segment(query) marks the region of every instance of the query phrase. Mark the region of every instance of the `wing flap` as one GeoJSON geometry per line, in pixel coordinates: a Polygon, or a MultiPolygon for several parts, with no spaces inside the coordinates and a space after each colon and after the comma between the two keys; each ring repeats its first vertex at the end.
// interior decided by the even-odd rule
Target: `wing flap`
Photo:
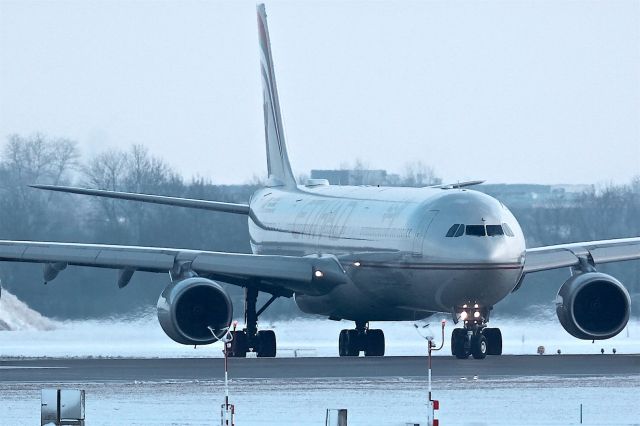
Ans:
{"type": "Polygon", "coordinates": [[[200,253],[193,261],[192,266],[194,270],[223,275],[225,274],[232,275],[237,274],[239,270],[244,270],[244,273],[253,276],[259,276],[266,280],[290,280],[302,282],[311,282],[313,265],[308,261],[300,262],[299,258],[282,256],[259,256],[251,255],[226,253],[221,256],[219,253],[200,253]],[[286,270],[286,274],[282,273],[286,270]]]}

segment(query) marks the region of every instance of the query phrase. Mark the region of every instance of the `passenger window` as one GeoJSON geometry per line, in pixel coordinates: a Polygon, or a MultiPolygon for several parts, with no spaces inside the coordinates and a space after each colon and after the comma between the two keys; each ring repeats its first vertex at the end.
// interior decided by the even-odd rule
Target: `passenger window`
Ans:
{"type": "Polygon", "coordinates": [[[502,225],[504,229],[505,234],[510,237],[514,237],[515,235],[507,223],[503,223],[502,225]]]}
{"type": "Polygon", "coordinates": [[[501,225],[486,225],[486,229],[488,237],[489,236],[495,236],[504,235],[504,233],[503,229],[501,225]]]}
{"type": "Polygon", "coordinates": [[[448,231],[446,235],[446,237],[453,237],[455,234],[459,226],[459,224],[454,224],[448,231]]]}
{"type": "Polygon", "coordinates": [[[463,235],[464,234],[465,226],[464,224],[460,224],[454,236],[455,237],[459,237],[463,235]]]}
{"type": "Polygon", "coordinates": [[[477,236],[486,236],[485,226],[483,225],[466,225],[466,232],[465,230],[466,235],[477,236]]]}

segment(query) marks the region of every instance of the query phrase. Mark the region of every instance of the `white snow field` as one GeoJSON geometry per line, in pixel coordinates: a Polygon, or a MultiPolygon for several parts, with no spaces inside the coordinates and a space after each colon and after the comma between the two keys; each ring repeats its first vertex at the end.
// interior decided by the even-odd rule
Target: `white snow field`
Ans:
{"type": "MultiPolygon", "coordinates": [[[[133,317],[118,317],[96,320],[52,321],[33,310],[4,289],[0,301],[0,357],[125,357],[148,358],[193,357],[222,357],[222,343],[194,348],[176,343],[164,334],[153,311],[133,317]]],[[[547,308],[537,317],[523,320],[495,317],[491,319],[491,325],[500,327],[503,333],[505,354],[535,354],[539,346],[544,346],[547,353],[555,353],[559,349],[566,354],[588,354],[599,353],[601,349],[610,354],[615,347],[617,353],[640,353],[640,319],[632,319],[625,330],[610,340],[593,342],[576,339],[565,332],[551,309],[547,308]]],[[[275,329],[278,339],[278,357],[305,356],[338,356],[338,334],[342,328],[353,328],[353,323],[348,321],[337,322],[324,319],[297,319],[278,321],[260,321],[260,327],[275,329]]],[[[426,350],[426,343],[411,322],[373,322],[370,327],[383,329],[386,337],[386,355],[423,355],[426,350]]],[[[453,323],[445,315],[436,315],[419,324],[429,323],[438,343],[440,339],[440,320],[447,319],[445,342],[449,341],[453,323]]],[[[446,343],[445,350],[435,355],[449,355],[450,351],[446,343]]]]}
{"type": "MultiPolygon", "coordinates": [[[[579,405],[583,403],[583,425],[640,425],[640,408],[638,404],[639,375],[625,378],[559,378],[483,379],[463,378],[434,381],[433,396],[442,403],[437,416],[443,426],[579,425],[579,405]]],[[[236,426],[278,425],[299,426],[324,426],[325,408],[347,408],[349,426],[405,426],[408,421],[426,425],[427,386],[425,380],[393,378],[375,379],[231,380],[230,399],[236,406],[236,426]]],[[[86,417],[88,425],[219,425],[223,390],[222,381],[168,382],[63,384],[64,388],[81,388],[86,390],[86,417]]],[[[37,425],[40,413],[40,388],[57,386],[32,383],[7,385],[0,382],[0,425],[37,425]]]]}
{"type": "MultiPolygon", "coordinates": [[[[579,405],[583,404],[583,425],[640,425],[640,372],[629,377],[521,377],[517,378],[473,377],[438,379],[434,381],[434,398],[441,400],[440,425],[564,425],[579,424],[579,405]]],[[[265,425],[323,426],[326,408],[348,408],[350,426],[405,425],[410,422],[426,425],[427,384],[423,378],[384,378],[306,379],[231,379],[231,399],[237,408],[236,426],[265,425]]],[[[40,357],[222,357],[220,344],[196,348],[176,344],[163,334],[153,312],[134,318],[116,318],[86,321],[53,321],[41,316],[4,290],[0,304],[0,358],[40,357]]],[[[219,425],[223,389],[221,381],[65,383],[59,387],[86,389],[87,425],[219,425]]],[[[493,324],[502,328],[505,339],[505,354],[533,354],[541,344],[549,353],[561,349],[563,353],[599,353],[601,347],[610,353],[614,347],[620,353],[640,353],[640,321],[633,319],[625,331],[614,339],[594,344],[572,338],[560,326],[552,311],[546,311],[545,316],[521,321],[505,318],[493,318],[493,324]]],[[[353,326],[348,322],[304,319],[290,321],[262,322],[260,326],[274,328],[278,335],[278,356],[337,356],[337,337],[340,329],[353,326]]],[[[37,424],[40,413],[40,389],[59,386],[49,383],[3,383],[0,369],[0,426],[37,424]]],[[[426,344],[411,323],[373,323],[372,327],[381,327],[387,336],[387,355],[420,355],[425,353],[426,344]]],[[[432,318],[433,330],[438,333],[442,316],[432,318]]],[[[448,322],[446,340],[450,336],[452,324],[448,322]]],[[[449,354],[448,345],[441,354],[449,354]]]]}

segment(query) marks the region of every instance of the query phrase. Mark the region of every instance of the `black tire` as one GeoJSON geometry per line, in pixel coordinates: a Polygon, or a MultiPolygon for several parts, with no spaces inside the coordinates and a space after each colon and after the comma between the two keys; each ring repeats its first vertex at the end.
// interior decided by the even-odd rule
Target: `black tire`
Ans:
{"type": "Polygon", "coordinates": [[[486,337],[482,334],[475,334],[471,339],[471,352],[474,359],[483,359],[487,356],[487,352],[488,346],[486,337]]]}
{"type": "Polygon", "coordinates": [[[469,353],[465,347],[465,342],[467,338],[467,334],[466,330],[458,328],[452,331],[451,340],[451,347],[452,355],[456,356],[459,359],[468,359],[469,353]]]}
{"type": "Polygon", "coordinates": [[[275,357],[277,348],[276,345],[276,336],[274,330],[262,330],[257,333],[258,342],[258,346],[257,357],[275,357]]]}
{"type": "Polygon", "coordinates": [[[379,329],[369,329],[366,334],[366,344],[365,355],[366,357],[373,356],[384,356],[385,350],[385,339],[383,331],[379,329]]]}
{"type": "Polygon", "coordinates": [[[248,337],[244,331],[236,331],[232,333],[233,339],[231,342],[231,349],[228,354],[229,357],[246,357],[248,349],[248,337]]]}
{"type": "Polygon", "coordinates": [[[345,356],[351,357],[355,357],[359,356],[360,348],[360,338],[358,330],[346,330],[345,337],[345,356]]]}
{"type": "Polygon", "coordinates": [[[347,334],[348,330],[344,329],[340,331],[339,338],[339,356],[341,357],[348,356],[348,352],[347,347],[348,349],[347,334]]]}
{"type": "Polygon", "coordinates": [[[487,351],[487,355],[502,355],[502,336],[501,332],[499,328],[485,328],[482,333],[486,338],[488,347],[487,351]]]}

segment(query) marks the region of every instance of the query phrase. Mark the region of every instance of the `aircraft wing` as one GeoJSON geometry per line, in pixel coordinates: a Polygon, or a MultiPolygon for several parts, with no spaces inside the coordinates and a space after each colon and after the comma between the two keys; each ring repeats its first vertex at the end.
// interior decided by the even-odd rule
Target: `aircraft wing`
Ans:
{"type": "Polygon", "coordinates": [[[575,266],[580,263],[580,258],[584,258],[593,265],[604,263],[640,259],[640,237],[583,242],[556,245],[526,249],[525,260],[524,273],[528,273],[565,267],[575,266]]]}
{"type": "Polygon", "coordinates": [[[160,204],[199,209],[247,215],[250,211],[249,205],[196,199],[191,199],[175,197],[147,194],[132,193],[106,190],[84,188],[50,185],[29,185],[33,188],[51,191],[85,195],[144,202],[149,203],[160,204]]]}
{"type": "MultiPolygon", "coordinates": [[[[337,259],[332,256],[304,257],[244,254],[180,249],[130,246],[69,243],[20,241],[0,241],[0,261],[45,263],[44,275],[45,281],[51,280],[68,265],[73,265],[117,269],[121,270],[121,274],[129,277],[136,271],[178,273],[185,268],[189,268],[200,276],[245,287],[255,287],[262,291],[281,296],[291,296],[294,292],[316,295],[326,293],[336,286],[346,282],[346,274],[337,259]]],[[[121,288],[129,282],[123,282],[119,279],[118,283],[121,288]]]]}

